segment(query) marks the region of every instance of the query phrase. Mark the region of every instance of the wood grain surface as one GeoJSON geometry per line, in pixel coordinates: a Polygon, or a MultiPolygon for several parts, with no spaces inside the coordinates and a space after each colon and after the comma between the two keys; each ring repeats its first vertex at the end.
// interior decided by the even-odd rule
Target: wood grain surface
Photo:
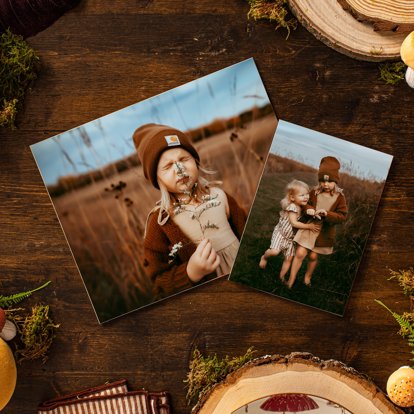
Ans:
{"type": "Polygon", "coordinates": [[[0,236],[0,290],[3,295],[31,288],[50,278],[52,285],[24,303],[27,307],[40,300],[50,304],[54,319],[61,324],[47,363],[27,362],[18,367],[18,384],[13,398],[4,414],[30,414],[42,400],[114,379],[127,378],[132,389],[168,390],[171,394],[175,414],[191,413],[185,401],[185,377],[193,347],[220,355],[240,355],[253,345],[258,355],[304,351],[325,359],[337,359],[368,375],[383,389],[390,373],[410,360],[410,348],[397,333],[396,322],[374,302],[377,297],[400,313],[410,306],[396,283],[387,280],[389,269],[404,269],[412,265],[413,241],[414,166],[413,161],[413,91],[404,84],[389,86],[379,80],[377,64],[353,60],[327,47],[300,26],[286,41],[284,32],[275,31],[271,23],[247,21],[248,5],[242,0],[197,1],[147,0],[116,2],[105,0],[88,0],[29,41],[41,58],[41,73],[20,114],[16,131],[0,130],[0,236]],[[391,154],[395,157],[346,312],[342,318],[243,287],[222,279],[100,326],[96,318],[29,148],[31,144],[252,56],[254,57],[278,117],[282,119],[391,154]]]}

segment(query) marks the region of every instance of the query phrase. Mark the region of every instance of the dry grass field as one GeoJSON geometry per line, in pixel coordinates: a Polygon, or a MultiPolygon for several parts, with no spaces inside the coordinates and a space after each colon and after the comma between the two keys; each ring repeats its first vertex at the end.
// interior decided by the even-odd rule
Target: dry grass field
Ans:
{"type": "MultiPolygon", "coordinates": [[[[114,164],[110,175],[111,166],[103,166],[102,171],[103,179],[95,180],[93,171],[90,175],[90,184],[69,191],[59,196],[51,194],[55,208],[99,320],[103,322],[152,302],[151,287],[143,269],[143,239],[147,215],[159,198],[159,192],[150,186],[143,176],[141,167],[132,162],[130,167],[118,173],[114,164]]],[[[235,197],[241,206],[248,210],[253,200],[277,123],[275,116],[272,114],[243,125],[197,141],[195,145],[200,154],[203,166],[218,172],[209,180],[223,180],[222,188],[235,197]]]]}

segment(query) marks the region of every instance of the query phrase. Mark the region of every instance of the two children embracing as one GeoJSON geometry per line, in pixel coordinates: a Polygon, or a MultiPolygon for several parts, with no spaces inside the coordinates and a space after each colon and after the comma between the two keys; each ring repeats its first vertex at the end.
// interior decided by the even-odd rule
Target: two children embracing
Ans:
{"type": "Polygon", "coordinates": [[[284,259],[279,276],[281,280],[288,288],[292,288],[296,280],[299,271],[306,256],[308,256],[307,266],[304,278],[304,284],[310,287],[313,273],[317,265],[319,254],[326,255],[332,254],[335,241],[336,225],[345,221],[348,213],[347,205],[343,190],[338,186],[339,178],[340,162],[334,157],[328,156],[321,159],[318,174],[319,185],[310,191],[308,185],[302,181],[294,180],[287,185],[285,198],[281,201],[280,219],[273,231],[270,246],[261,257],[259,267],[265,268],[270,257],[283,253],[284,259]],[[288,280],[285,279],[290,267],[290,274],[288,280]]]}

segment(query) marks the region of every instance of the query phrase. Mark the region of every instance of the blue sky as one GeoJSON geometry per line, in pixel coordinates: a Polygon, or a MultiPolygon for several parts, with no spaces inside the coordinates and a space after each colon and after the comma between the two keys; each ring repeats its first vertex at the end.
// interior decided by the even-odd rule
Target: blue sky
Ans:
{"type": "Polygon", "coordinates": [[[334,156],[341,162],[341,171],[348,172],[360,178],[372,179],[380,182],[386,179],[393,157],[387,154],[322,133],[281,120],[280,119],[271,147],[270,152],[274,154],[292,159],[311,166],[317,169],[321,159],[325,156],[334,156]]]}
{"type": "Polygon", "coordinates": [[[173,89],[90,122],[79,127],[32,145],[31,149],[46,185],[54,184],[61,176],[78,174],[99,168],[131,154],[135,151],[131,138],[133,132],[140,125],[151,122],[171,125],[181,130],[186,130],[208,123],[217,118],[228,118],[254,106],[262,106],[270,102],[253,59],[252,58],[239,63],[173,89]]]}

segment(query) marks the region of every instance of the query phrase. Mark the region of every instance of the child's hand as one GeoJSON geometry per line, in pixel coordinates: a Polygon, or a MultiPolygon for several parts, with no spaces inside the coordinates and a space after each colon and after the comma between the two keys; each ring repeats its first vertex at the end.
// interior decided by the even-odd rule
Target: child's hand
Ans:
{"type": "Polygon", "coordinates": [[[318,215],[323,216],[323,217],[327,216],[327,211],[324,209],[320,209],[316,211],[315,214],[318,215]]]}
{"type": "Polygon", "coordinates": [[[216,252],[213,248],[211,242],[207,239],[203,239],[200,243],[188,262],[187,267],[187,272],[188,276],[192,282],[196,283],[200,281],[203,277],[217,269],[220,263],[220,258],[216,252]]]}
{"type": "Polygon", "coordinates": [[[315,209],[307,209],[306,212],[307,215],[311,216],[316,219],[321,220],[321,216],[319,215],[319,211],[321,210],[316,211],[315,209]]]}
{"type": "Polygon", "coordinates": [[[307,228],[312,232],[318,233],[320,231],[321,227],[322,226],[318,223],[309,223],[307,228]]]}
{"type": "Polygon", "coordinates": [[[316,212],[315,209],[307,209],[306,212],[307,215],[311,216],[315,216],[316,212]]]}

